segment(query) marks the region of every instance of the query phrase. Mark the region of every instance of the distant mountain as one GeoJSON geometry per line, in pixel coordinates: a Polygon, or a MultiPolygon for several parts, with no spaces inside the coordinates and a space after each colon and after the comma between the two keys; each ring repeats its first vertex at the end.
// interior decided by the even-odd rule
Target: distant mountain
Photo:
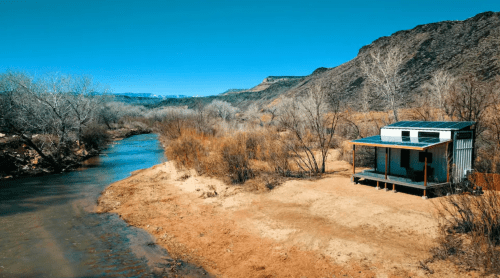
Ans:
{"type": "Polygon", "coordinates": [[[246,89],[229,89],[220,94],[221,95],[236,93],[242,92],[248,90],[246,89]]]}
{"type": "Polygon", "coordinates": [[[404,57],[404,63],[402,71],[408,76],[401,90],[410,97],[419,93],[422,85],[438,70],[445,70],[456,76],[467,73],[475,73],[487,79],[492,78],[500,74],[500,12],[485,12],[463,21],[446,21],[420,25],[410,30],[399,31],[389,36],[379,38],[370,44],[363,47],[359,50],[357,57],[343,64],[333,68],[318,68],[310,75],[304,77],[282,76],[270,76],[261,83],[251,89],[247,90],[229,92],[216,96],[188,99],[182,98],[176,99],[170,98],[163,101],[158,105],[186,105],[193,107],[196,103],[207,103],[215,99],[225,100],[243,109],[254,101],[263,106],[281,97],[300,94],[320,83],[331,84],[344,93],[353,100],[358,99],[365,84],[365,79],[361,70],[360,65],[366,60],[371,50],[379,50],[383,51],[396,46],[400,48],[404,57]]]}
{"type": "Polygon", "coordinates": [[[264,105],[269,103],[301,82],[306,77],[296,76],[279,77],[271,76],[266,78],[259,84],[251,89],[234,91],[230,90],[219,95],[213,96],[190,98],[169,98],[162,101],[157,105],[153,105],[153,107],[160,106],[187,106],[192,108],[199,104],[205,105],[216,99],[229,102],[238,107],[244,109],[252,103],[256,102],[264,105]]]}
{"type": "Polygon", "coordinates": [[[126,97],[148,98],[163,98],[161,99],[170,98],[186,98],[189,96],[183,95],[161,95],[149,93],[137,93],[128,92],[124,93],[119,93],[114,95],[128,96],[126,97]]]}
{"type": "Polygon", "coordinates": [[[166,99],[170,99],[189,98],[188,96],[182,95],[162,95],[147,93],[133,93],[127,92],[129,93],[125,93],[113,94],[109,96],[115,101],[116,101],[134,105],[156,106],[162,101],[166,99]]]}

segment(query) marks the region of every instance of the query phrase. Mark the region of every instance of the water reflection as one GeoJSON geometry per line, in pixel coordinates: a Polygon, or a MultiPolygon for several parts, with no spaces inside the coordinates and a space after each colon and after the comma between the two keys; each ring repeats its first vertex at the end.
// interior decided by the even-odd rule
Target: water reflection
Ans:
{"type": "MultiPolygon", "coordinates": [[[[0,181],[0,277],[111,277],[141,277],[170,276],[174,274],[167,271],[172,262],[165,250],[150,244],[154,239],[144,231],[129,226],[114,214],[97,214],[93,213],[99,193],[110,183],[127,177],[135,170],[147,168],[164,161],[163,151],[155,134],[135,136],[118,142],[101,155],[86,162],[80,171],[33,178],[26,178],[8,181],[0,181]]],[[[179,271],[192,277],[202,276],[204,270],[186,264],[179,271]]]]}

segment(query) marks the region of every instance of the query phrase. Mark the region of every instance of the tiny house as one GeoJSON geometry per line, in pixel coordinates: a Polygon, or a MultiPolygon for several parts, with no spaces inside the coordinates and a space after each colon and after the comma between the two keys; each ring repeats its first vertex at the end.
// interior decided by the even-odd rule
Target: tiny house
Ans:
{"type": "Polygon", "coordinates": [[[462,181],[466,179],[468,171],[473,170],[473,154],[475,133],[474,126],[475,122],[441,122],[419,121],[401,121],[381,128],[379,135],[354,140],[348,143],[353,144],[353,171],[352,180],[356,183],[361,179],[376,181],[379,189],[382,182],[387,191],[387,185],[392,186],[394,192],[397,185],[423,189],[423,197],[425,198],[427,189],[441,186],[462,181]],[[355,160],[356,146],[375,147],[374,168],[357,173],[355,171],[355,160]]]}

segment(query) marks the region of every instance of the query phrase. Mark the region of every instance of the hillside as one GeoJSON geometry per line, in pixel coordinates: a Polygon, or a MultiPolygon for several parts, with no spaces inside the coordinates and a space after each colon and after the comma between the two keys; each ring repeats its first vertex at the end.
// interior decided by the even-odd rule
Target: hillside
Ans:
{"type": "Polygon", "coordinates": [[[225,100],[243,109],[252,102],[257,102],[261,105],[267,105],[277,98],[283,96],[292,96],[300,93],[320,83],[335,84],[338,90],[344,91],[352,99],[357,98],[364,85],[364,79],[360,66],[372,50],[378,49],[383,50],[397,46],[401,49],[404,57],[404,65],[402,70],[407,76],[402,93],[410,95],[418,94],[420,88],[436,71],[441,69],[449,71],[452,75],[460,75],[466,73],[476,73],[488,79],[500,74],[500,12],[485,12],[463,21],[446,21],[420,25],[410,30],[399,31],[389,36],[379,38],[370,44],[361,48],[357,56],[352,60],[334,68],[319,68],[310,75],[303,77],[268,77],[260,84],[248,90],[229,92],[220,95],[200,98],[191,98],[167,99],[161,102],[159,106],[170,105],[186,105],[193,107],[197,101],[203,104],[210,102],[214,99],[225,100]]]}
{"type": "Polygon", "coordinates": [[[251,89],[239,91],[234,91],[232,90],[219,95],[203,97],[181,98],[168,98],[156,105],[151,105],[151,107],[166,106],[187,106],[191,108],[199,104],[205,105],[215,100],[221,100],[229,102],[238,107],[244,109],[252,103],[256,102],[262,106],[267,105],[280,96],[286,93],[300,84],[305,77],[282,78],[269,83],[268,79],[273,77],[268,77],[261,83],[251,89]]]}

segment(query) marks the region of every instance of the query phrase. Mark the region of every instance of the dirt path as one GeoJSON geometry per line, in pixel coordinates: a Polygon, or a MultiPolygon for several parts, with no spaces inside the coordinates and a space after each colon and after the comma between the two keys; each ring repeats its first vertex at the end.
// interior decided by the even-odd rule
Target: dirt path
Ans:
{"type": "MultiPolygon", "coordinates": [[[[419,261],[428,257],[428,250],[436,234],[436,223],[432,215],[434,208],[432,201],[426,201],[417,196],[407,194],[378,191],[369,186],[351,184],[346,171],[351,167],[343,162],[331,160],[329,169],[336,169],[340,172],[315,181],[289,181],[269,192],[259,193],[248,192],[237,186],[227,186],[217,180],[176,171],[171,162],[136,172],[129,178],[111,185],[99,199],[98,212],[116,212],[130,224],[145,229],[157,237],[157,243],[165,247],[174,257],[200,265],[215,276],[226,277],[411,277],[429,275],[419,267],[419,261]]],[[[432,277],[457,277],[456,271],[448,266],[439,266],[432,277]]]]}

